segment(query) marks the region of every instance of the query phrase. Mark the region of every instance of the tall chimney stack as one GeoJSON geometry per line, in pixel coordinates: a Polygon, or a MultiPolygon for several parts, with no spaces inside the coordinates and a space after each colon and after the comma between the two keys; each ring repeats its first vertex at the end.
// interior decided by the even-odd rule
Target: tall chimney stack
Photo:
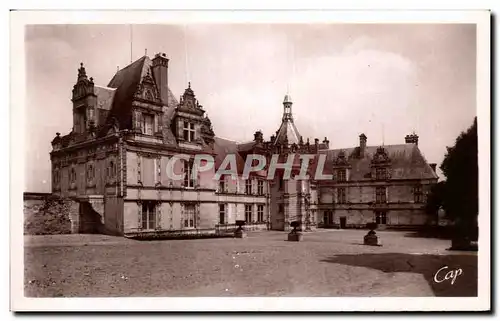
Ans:
{"type": "Polygon", "coordinates": [[[165,53],[159,53],[155,55],[152,61],[152,69],[153,75],[159,91],[161,99],[164,105],[168,105],[168,65],[169,59],[167,58],[165,53]]]}
{"type": "Polygon", "coordinates": [[[359,140],[360,158],[364,158],[366,147],[367,140],[367,136],[363,133],[361,135],[360,133],[359,140]]]}
{"type": "Polygon", "coordinates": [[[406,144],[410,144],[410,143],[414,144],[418,146],[418,142],[419,136],[414,133],[413,134],[405,136],[405,142],[406,144]]]}

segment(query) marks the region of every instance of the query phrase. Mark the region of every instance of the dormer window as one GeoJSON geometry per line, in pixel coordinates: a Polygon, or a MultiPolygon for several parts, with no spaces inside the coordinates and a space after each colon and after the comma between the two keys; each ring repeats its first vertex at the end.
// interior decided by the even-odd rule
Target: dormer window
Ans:
{"type": "Polygon", "coordinates": [[[387,169],[382,167],[383,168],[376,168],[375,172],[377,181],[378,180],[383,180],[387,179],[387,169]]]}
{"type": "Polygon", "coordinates": [[[191,142],[195,140],[195,128],[194,123],[188,122],[189,121],[184,121],[183,132],[184,140],[190,142],[191,142]]]}
{"type": "Polygon", "coordinates": [[[257,183],[257,194],[260,195],[264,195],[264,182],[262,180],[258,180],[257,183]]]}
{"type": "Polygon", "coordinates": [[[338,182],[345,182],[346,180],[346,169],[342,169],[338,170],[338,182]]]}
{"type": "Polygon", "coordinates": [[[142,133],[146,135],[153,135],[154,129],[154,116],[150,114],[143,114],[141,128],[142,133]]]}
{"type": "Polygon", "coordinates": [[[225,177],[222,174],[219,180],[219,184],[218,191],[220,193],[225,193],[226,191],[225,177]]]}
{"type": "Polygon", "coordinates": [[[245,183],[245,194],[250,195],[252,194],[252,183],[251,179],[247,179],[245,183]]]}
{"type": "Polygon", "coordinates": [[[424,196],[422,191],[422,187],[420,186],[415,186],[413,190],[414,196],[414,202],[417,203],[423,203],[424,201],[424,196]]]}

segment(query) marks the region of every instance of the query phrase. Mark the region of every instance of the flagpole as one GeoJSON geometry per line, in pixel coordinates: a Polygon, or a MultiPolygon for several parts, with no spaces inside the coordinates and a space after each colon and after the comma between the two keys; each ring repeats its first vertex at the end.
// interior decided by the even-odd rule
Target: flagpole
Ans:
{"type": "Polygon", "coordinates": [[[132,25],[130,25],[130,63],[132,63],[133,51],[133,36],[132,25]]]}

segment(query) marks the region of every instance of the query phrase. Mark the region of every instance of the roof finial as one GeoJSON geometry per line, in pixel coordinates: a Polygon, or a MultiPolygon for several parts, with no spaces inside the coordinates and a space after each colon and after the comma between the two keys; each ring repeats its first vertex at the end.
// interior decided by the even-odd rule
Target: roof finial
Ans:
{"type": "Polygon", "coordinates": [[[147,48],[145,48],[145,56],[147,56],[147,48]]]}
{"type": "Polygon", "coordinates": [[[189,80],[188,85],[189,90],[191,87],[191,82],[189,80]]]}
{"type": "Polygon", "coordinates": [[[383,122],[382,125],[382,146],[385,146],[385,127],[383,122]]]}
{"type": "Polygon", "coordinates": [[[87,76],[86,71],[83,65],[83,62],[80,63],[80,68],[78,70],[78,80],[88,79],[87,78],[87,76]]]}

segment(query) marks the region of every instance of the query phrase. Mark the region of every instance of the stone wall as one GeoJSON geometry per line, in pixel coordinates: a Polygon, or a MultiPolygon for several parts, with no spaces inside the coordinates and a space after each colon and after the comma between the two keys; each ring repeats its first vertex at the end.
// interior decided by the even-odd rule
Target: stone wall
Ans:
{"type": "Polygon", "coordinates": [[[27,194],[24,198],[24,234],[38,235],[51,234],[68,234],[72,233],[72,218],[79,215],[79,203],[74,200],[55,197],[49,194],[43,195],[33,195],[27,194]]]}

